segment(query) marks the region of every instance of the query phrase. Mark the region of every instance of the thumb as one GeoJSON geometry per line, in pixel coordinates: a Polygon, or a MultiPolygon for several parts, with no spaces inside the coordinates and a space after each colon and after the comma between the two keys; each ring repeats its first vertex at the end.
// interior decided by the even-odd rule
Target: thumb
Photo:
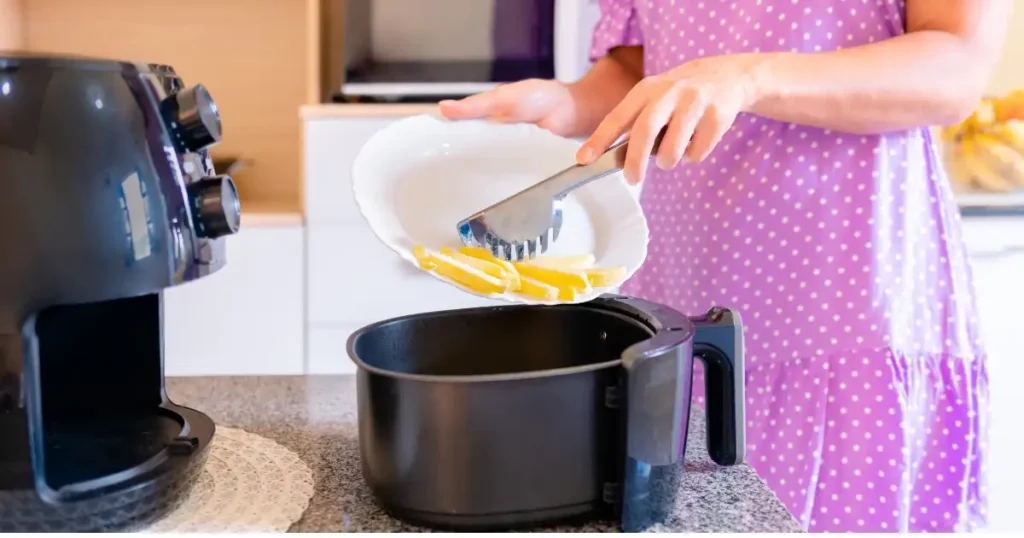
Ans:
{"type": "Polygon", "coordinates": [[[453,100],[447,100],[439,102],[440,109],[443,116],[452,120],[485,118],[492,115],[495,111],[497,107],[497,100],[493,91],[482,92],[457,101],[453,100]]]}

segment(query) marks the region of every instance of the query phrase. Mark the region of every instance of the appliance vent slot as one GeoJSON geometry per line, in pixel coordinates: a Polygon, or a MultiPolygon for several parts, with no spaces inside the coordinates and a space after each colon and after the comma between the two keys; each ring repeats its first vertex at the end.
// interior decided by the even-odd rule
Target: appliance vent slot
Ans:
{"type": "Polygon", "coordinates": [[[622,484],[618,482],[605,482],[603,485],[602,499],[604,503],[609,504],[616,505],[621,502],[622,494],[622,484]]]}
{"type": "Polygon", "coordinates": [[[605,406],[612,409],[617,409],[621,408],[623,399],[622,391],[619,386],[615,385],[616,386],[607,386],[605,389],[605,406]]]}

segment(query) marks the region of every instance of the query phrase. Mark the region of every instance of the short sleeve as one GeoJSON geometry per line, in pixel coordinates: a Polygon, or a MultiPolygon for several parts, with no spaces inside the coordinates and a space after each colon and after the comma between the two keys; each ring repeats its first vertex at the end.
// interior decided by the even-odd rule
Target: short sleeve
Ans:
{"type": "Polygon", "coordinates": [[[590,61],[595,61],[607,55],[611,49],[621,46],[637,46],[643,44],[643,36],[632,0],[599,0],[601,14],[598,23],[595,25],[590,52],[590,61]]]}

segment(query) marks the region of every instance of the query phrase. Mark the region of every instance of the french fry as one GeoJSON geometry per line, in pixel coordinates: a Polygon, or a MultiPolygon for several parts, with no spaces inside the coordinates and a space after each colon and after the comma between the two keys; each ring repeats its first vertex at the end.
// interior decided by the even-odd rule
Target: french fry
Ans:
{"type": "Polygon", "coordinates": [[[585,269],[584,272],[592,287],[612,287],[618,285],[624,280],[626,272],[626,267],[609,267],[607,268],[593,268],[585,269]]]}
{"type": "Polygon", "coordinates": [[[420,267],[454,281],[475,292],[485,294],[500,294],[515,292],[522,296],[547,302],[558,301],[572,302],[581,295],[592,292],[594,288],[611,287],[618,285],[625,279],[626,267],[593,267],[596,258],[591,254],[560,256],[544,256],[521,262],[511,262],[496,257],[487,249],[476,247],[463,247],[459,249],[442,248],[439,253],[434,253],[421,246],[415,246],[413,253],[420,267]]]}
{"type": "Polygon", "coordinates": [[[444,254],[436,253],[427,253],[428,261],[433,265],[432,270],[436,273],[452,280],[473,291],[484,294],[502,294],[511,290],[511,281],[495,277],[444,254]]]}
{"type": "Polygon", "coordinates": [[[442,248],[441,253],[494,277],[511,282],[511,290],[514,291],[518,290],[520,285],[520,276],[510,264],[507,268],[495,262],[501,261],[496,258],[486,259],[470,256],[461,252],[455,251],[449,248],[442,248]]]}
{"type": "Polygon", "coordinates": [[[565,286],[571,287],[575,289],[584,290],[590,287],[589,282],[585,274],[581,271],[565,270],[557,268],[547,267],[518,262],[513,264],[520,275],[529,277],[558,287],[565,286]]]}
{"type": "Polygon", "coordinates": [[[421,245],[416,245],[413,250],[413,254],[420,268],[428,271],[434,268],[434,263],[432,258],[426,249],[426,248],[421,245]]]}
{"type": "Polygon", "coordinates": [[[507,261],[495,257],[489,250],[478,247],[464,247],[459,250],[462,254],[497,264],[510,273],[517,273],[517,272],[513,265],[507,261]]]}
{"type": "Polygon", "coordinates": [[[520,276],[520,288],[517,293],[532,298],[544,301],[553,301],[560,298],[560,290],[556,287],[528,277],[520,276]]]}

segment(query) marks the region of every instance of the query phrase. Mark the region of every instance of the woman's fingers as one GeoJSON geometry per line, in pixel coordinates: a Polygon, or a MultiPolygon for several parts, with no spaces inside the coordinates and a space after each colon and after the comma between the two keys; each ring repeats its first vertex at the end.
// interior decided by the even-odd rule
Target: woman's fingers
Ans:
{"type": "Polygon", "coordinates": [[[737,113],[733,112],[723,112],[716,106],[712,105],[707,107],[697,126],[685,155],[690,161],[699,162],[704,160],[718,144],[735,120],[737,113]]]}
{"type": "Polygon", "coordinates": [[[439,105],[442,115],[448,119],[454,120],[477,119],[486,118],[496,114],[500,106],[500,100],[496,90],[491,90],[464,98],[456,101],[450,100],[440,101],[439,105]]]}
{"type": "Polygon", "coordinates": [[[666,129],[665,134],[657,154],[656,165],[663,170],[668,170],[677,166],[682,159],[704,110],[704,105],[697,92],[690,89],[683,91],[666,129]]]}
{"type": "Polygon", "coordinates": [[[578,164],[588,164],[592,162],[605,152],[619,137],[630,129],[643,109],[649,97],[649,85],[641,81],[627,95],[602,121],[594,132],[578,151],[576,156],[578,164]]]}
{"type": "Polygon", "coordinates": [[[648,104],[639,115],[630,131],[629,140],[623,171],[627,182],[636,185],[645,178],[656,140],[675,110],[675,97],[671,92],[662,96],[656,101],[648,104]]]}
{"type": "MultiPolygon", "coordinates": [[[[645,177],[660,134],[662,139],[657,150],[657,165],[663,169],[674,168],[684,157],[692,161],[704,160],[719,142],[735,119],[736,112],[722,113],[719,107],[704,100],[701,92],[681,81],[674,81],[659,77],[648,77],[636,85],[602,122],[576,154],[579,164],[589,164],[601,155],[626,132],[630,134],[623,172],[630,183],[638,183],[645,177]]],[[[545,100],[552,92],[544,93],[543,81],[521,81],[455,101],[439,102],[441,112],[448,120],[483,119],[507,122],[555,122],[548,110],[551,106],[545,100]]]]}

